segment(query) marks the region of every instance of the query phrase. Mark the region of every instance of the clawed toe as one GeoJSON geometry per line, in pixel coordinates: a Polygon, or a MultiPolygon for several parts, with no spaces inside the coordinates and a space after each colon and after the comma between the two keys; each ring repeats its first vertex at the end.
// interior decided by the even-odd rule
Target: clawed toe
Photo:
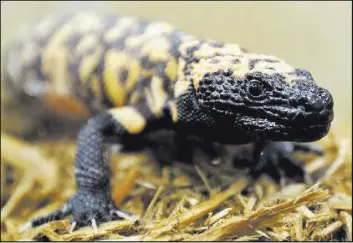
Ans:
{"type": "Polygon", "coordinates": [[[74,230],[77,224],[77,221],[72,221],[69,231],[69,233],[72,233],[74,230]]]}
{"type": "Polygon", "coordinates": [[[298,152],[307,153],[316,154],[314,155],[323,156],[324,154],[324,152],[321,147],[318,146],[313,144],[297,143],[293,143],[293,147],[294,151],[298,152]]]}
{"type": "Polygon", "coordinates": [[[137,216],[133,214],[119,209],[114,207],[113,205],[113,207],[110,211],[110,215],[113,220],[119,220],[123,219],[130,220],[135,219],[137,216]]]}
{"type": "Polygon", "coordinates": [[[95,219],[93,219],[95,218],[91,219],[91,223],[93,231],[96,233],[98,233],[98,229],[97,224],[95,219]]]}
{"type": "Polygon", "coordinates": [[[319,155],[321,150],[318,146],[297,143],[279,142],[266,144],[257,160],[256,164],[252,170],[253,174],[256,177],[261,174],[265,173],[269,175],[278,182],[283,182],[283,178],[293,179],[295,180],[308,182],[312,181],[309,174],[305,170],[301,164],[293,157],[293,152],[298,151],[309,153],[314,153],[319,155]]]}
{"type": "Polygon", "coordinates": [[[114,214],[120,218],[126,219],[130,219],[132,216],[132,215],[120,210],[116,210],[115,209],[114,214]]]}
{"type": "Polygon", "coordinates": [[[19,230],[21,232],[31,227],[37,226],[53,221],[58,220],[70,215],[73,217],[69,231],[71,233],[78,227],[86,226],[91,225],[94,232],[98,232],[98,228],[97,225],[101,223],[113,220],[124,219],[132,219],[133,215],[127,212],[121,210],[115,207],[111,199],[107,197],[107,193],[103,192],[93,195],[81,191],[75,195],[61,208],[50,214],[34,219],[30,222],[22,226],[19,230]]]}

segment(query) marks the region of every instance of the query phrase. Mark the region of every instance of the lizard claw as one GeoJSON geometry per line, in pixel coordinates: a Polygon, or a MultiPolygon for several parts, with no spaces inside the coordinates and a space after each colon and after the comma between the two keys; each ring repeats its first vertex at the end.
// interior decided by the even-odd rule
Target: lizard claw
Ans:
{"type": "Polygon", "coordinates": [[[294,142],[296,143],[292,143],[293,146],[293,150],[297,152],[307,153],[311,153],[319,156],[323,156],[324,154],[324,152],[320,146],[308,143],[298,143],[294,142]]]}
{"type": "Polygon", "coordinates": [[[120,218],[121,219],[129,219],[129,220],[133,218],[133,215],[127,212],[117,209],[116,208],[113,212],[113,214],[120,218]]]}
{"type": "Polygon", "coordinates": [[[77,223],[77,221],[73,221],[70,228],[69,233],[72,233],[73,232],[75,227],[76,227],[77,223]]]}
{"type": "Polygon", "coordinates": [[[28,222],[26,223],[21,226],[20,227],[18,231],[18,233],[21,233],[32,227],[32,223],[30,222],[28,222]]]}
{"type": "Polygon", "coordinates": [[[91,220],[92,226],[92,228],[95,233],[98,233],[98,229],[97,224],[95,219],[94,218],[91,220]]]}

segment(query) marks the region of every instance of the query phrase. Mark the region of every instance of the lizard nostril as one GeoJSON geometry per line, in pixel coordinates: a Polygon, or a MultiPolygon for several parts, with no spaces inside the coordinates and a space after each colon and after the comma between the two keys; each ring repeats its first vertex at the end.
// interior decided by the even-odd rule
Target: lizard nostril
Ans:
{"type": "Polygon", "coordinates": [[[304,104],[305,108],[309,111],[321,111],[325,109],[326,107],[326,103],[321,99],[317,97],[313,97],[310,99],[306,100],[306,102],[304,104]]]}
{"type": "Polygon", "coordinates": [[[320,100],[315,100],[311,105],[314,109],[318,110],[322,110],[324,107],[324,103],[320,100]]]}

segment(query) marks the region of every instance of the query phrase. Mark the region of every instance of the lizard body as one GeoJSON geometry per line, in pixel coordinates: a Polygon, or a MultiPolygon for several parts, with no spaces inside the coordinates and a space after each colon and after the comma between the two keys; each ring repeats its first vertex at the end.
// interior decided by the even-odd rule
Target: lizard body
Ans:
{"type": "Polygon", "coordinates": [[[284,61],[273,56],[249,52],[235,44],[218,42],[214,40],[197,38],[162,22],[153,22],[127,17],[110,16],[84,12],[72,15],[48,18],[42,21],[22,37],[11,42],[5,49],[2,67],[3,85],[13,100],[24,100],[22,108],[33,103],[37,105],[36,113],[40,118],[47,115],[40,110],[49,110],[63,117],[75,117],[86,122],[78,132],[75,174],[77,185],[77,193],[61,208],[49,215],[30,221],[33,226],[72,214],[74,221],[84,225],[93,220],[108,221],[123,213],[113,205],[110,194],[109,167],[103,144],[107,137],[115,136],[120,143],[163,129],[173,130],[178,133],[195,135],[208,141],[226,144],[243,144],[251,142],[270,143],[285,141],[294,142],[311,142],[321,138],[327,134],[333,117],[333,98],[329,92],[315,83],[309,71],[292,67],[284,61]]]}

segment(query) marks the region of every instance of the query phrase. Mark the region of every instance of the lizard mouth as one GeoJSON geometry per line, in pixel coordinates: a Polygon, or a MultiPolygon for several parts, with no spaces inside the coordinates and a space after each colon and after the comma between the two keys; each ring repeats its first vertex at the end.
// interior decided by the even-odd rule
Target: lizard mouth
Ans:
{"type": "Polygon", "coordinates": [[[307,127],[323,125],[332,122],[334,115],[332,108],[326,108],[320,111],[310,112],[306,111],[302,108],[298,108],[276,107],[263,105],[259,107],[260,106],[250,106],[238,105],[230,103],[222,102],[215,102],[213,103],[203,102],[203,107],[215,114],[221,115],[227,119],[233,119],[242,118],[246,117],[261,120],[266,120],[277,123],[280,125],[284,125],[287,127],[307,127]]]}
{"type": "Polygon", "coordinates": [[[213,102],[215,103],[203,103],[205,108],[218,116],[221,115],[223,120],[231,120],[233,124],[233,127],[241,129],[248,136],[254,139],[259,140],[287,141],[310,142],[318,140],[325,136],[328,132],[334,116],[333,109],[327,108],[320,111],[312,112],[308,112],[299,107],[300,108],[293,108],[266,106],[264,105],[260,107],[249,107],[240,106],[236,107],[234,104],[213,102]]]}
{"type": "Polygon", "coordinates": [[[241,124],[247,134],[257,140],[287,141],[307,142],[311,142],[316,141],[326,136],[330,128],[331,124],[330,120],[320,123],[315,124],[313,123],[301,123],[289,122],[281,120],[276,119],[272,120],[265,118],[253,117],[245,116],[237,121],[235,125],[238,126],[241,124]]]}

